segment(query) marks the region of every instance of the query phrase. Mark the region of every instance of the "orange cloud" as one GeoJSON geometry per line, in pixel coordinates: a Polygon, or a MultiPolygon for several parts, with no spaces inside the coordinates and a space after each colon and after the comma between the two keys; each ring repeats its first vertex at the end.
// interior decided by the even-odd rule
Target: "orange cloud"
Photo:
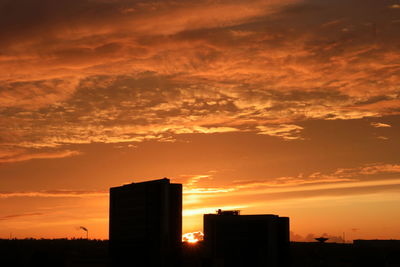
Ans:
{"type": "Polygon", "coordinates": [[[0,221],[9,220],[16,218],[24,217],[37,216],[43,215],[43,213],[36,212],[34,213],[28,213],[16,214],[4,216],[0,217],[0,221]]]}
{"type": "Polygon", "coordinates": [[[286,140],[290,140],[301,139],[301,137],[297,135],[300,133],[303,128],[303,127],[297,125],[293,125],[283,124],[281,125],[261,126],[257,126],[257,128],[261,131],[257,134],[261,134],[273,136],[280,137],[286,140]]]}
{"type": "Polygon", "coordinates": [[[29,152],[22,150],[16,150],[18,151],[7,152],[2,155],[1,150],[0,153],[0,163],[10,163],[15,162],[26,161],[34,159],[55,159],[68,157],[75,156],[80,154],[80,152],[76,151],[67,150],[63,151],[45,152],[39,152],[35,153],[29,152]]]}
{"type": "Polygon", "coordinates": [[[374,122],[370,124],[372,125],[372,126],[376,128],[390,128],[391,126],[391,125],[383,123],[375,122],[374,122]]]}
{"type": "Polygon", "coordinates": [[[85,191],[63,190],[45,190],[47,191],[27,192],[0,192],[0,198],[6,198],[25,197],[29,197],[52,198],[62,198],[69,197],[73,198],[96,197],[108,197],[108,192],[106,191],[85,191]]]}
{"type": "MultiPolygon", "coordinates": [[[[255,196],[263,194],[277,194],[292,193],[297,196],[304,195],[308,192],[315,192],[317,195],[331,192],[331,190],[349,189],[350,190],[358,188],[377,187],[383,187],[393,185],[398,186],[400,183],[399,177],[382,179],[382,175],[392,174],[397,175],[400,173],[400,165],[396,164],[372,164],[354,168],[341,168],[331,173],[324,174],[319,172],[306,175],[301,174],[296,177],[280,177],[267,179],[253,180],[246,179],[234,181],[228,184],[222,185],[218,187],[204,186],[199,182],[193,183],[189,181],[184,189],[184,199],[187,200],[186,207],[197,206],[207,200],[225,198],[233,198],[240,203],[241,198],[238,196],[255,196]]],[[[193,176],[196,177],[209,177],[207,176],[193,176]]]]}
{"type": "Polygon", "coordinates": [[[307,130],[301,122],[316,120],[347,120],[400,114],[398,85],[400,81],[399,47],[395,45],[400,39],[396,22],[399,15],[396,8],[387,8],[387,3],[363,2],[359,0],[322,2],[314,0],[296,1],[177,1],[77,1],[23,1],[2,3],[0,27],[1,43],[0,68],[7,70],[0,74],[0,126],[2,133],[0,144],[14,150],[27,149],[28,156],[35,149],[48,149],[74,144],[107,143],[131,143],[152,140],[171,142],[184,134],[210,134],[234,132],[261,134],[289,140],[302,140],[302,133],[307,130]]]}

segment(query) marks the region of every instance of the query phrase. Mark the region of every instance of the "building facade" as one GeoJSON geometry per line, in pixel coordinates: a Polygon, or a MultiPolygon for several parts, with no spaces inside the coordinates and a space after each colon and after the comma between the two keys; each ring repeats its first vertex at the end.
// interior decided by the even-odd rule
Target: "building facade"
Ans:
{"type": "Polygon", "coordinates": [[[216,267],[243,267],[247,266],[258,267],[283,267],[289,266],[289,248],[290,244],[289,235],[289,218],[275,215],[240,215],[239,211],[223,211],[219,210],[217,214],[204,214],[204,244],[206,248],[207,261],[206,265],[216,267]]]}
{"type": "Polygon", "coordinates": [[[110,248],[110,255],[113,266],[158,267],[166,267],[179,266],[182,230],[182,184],[172,184],[169,179],[165,178],[164,179],[130,184],[112,188],[110,190],[109,244],[110,248]]]}

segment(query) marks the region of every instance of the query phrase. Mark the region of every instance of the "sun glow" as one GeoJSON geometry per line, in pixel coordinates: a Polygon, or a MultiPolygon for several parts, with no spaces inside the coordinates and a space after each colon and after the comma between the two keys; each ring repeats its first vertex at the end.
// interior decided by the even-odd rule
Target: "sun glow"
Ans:
{"type": "Polygon", "coordinates": [[[182,240],[184,242],[192,243],[193,244],[198,242],[204,239],[204,234],[200,231],[197,232],[192,232],[184,234],[183,233],[182,240]]]}

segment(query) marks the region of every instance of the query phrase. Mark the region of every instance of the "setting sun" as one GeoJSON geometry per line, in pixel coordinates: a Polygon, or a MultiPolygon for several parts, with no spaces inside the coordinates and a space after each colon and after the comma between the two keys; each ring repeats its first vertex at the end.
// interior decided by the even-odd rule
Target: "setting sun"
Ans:
{"type": "Polygon", "coordinates": [[[202,240],[203,240],[204,234],[200,231],[196,231],[198,232],[192,232],[184,234],[183,233],[182,240],[184,242],[192,243],[193,244],[198,242],[202,240]]]}

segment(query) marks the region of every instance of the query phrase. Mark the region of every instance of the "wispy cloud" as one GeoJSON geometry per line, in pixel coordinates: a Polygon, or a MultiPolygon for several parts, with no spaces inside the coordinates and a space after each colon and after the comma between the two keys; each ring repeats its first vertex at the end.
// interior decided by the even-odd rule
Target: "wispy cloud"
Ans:
{"type": "Polygon", "coordinates": [[[377,136],[377,139],[384,140],[389,140],[389,138],[384,136],[377,136]]]}
{"type": "Polygon", "coordinates": [[[0,192],[0,199],[3,198],[27,197],[53,198],[75,198],[96,197],[107,197],[109,192],[105,191],[85,191],[63,190],[43,190],[45,191],[15,192],[0,192]]]}
{"type": "Polygon", "coordinates": [[[207,194],[224,193],[229,192],[234,190],[230,188],[210,187],[203,187],[199,185],[202,181],[203,180],[212,180],[214,175],[210,174],[204,174],[202,175],[185,175],[181,176],[187,179],[184,183],[183,189],[183,193],[188,195],[193,194],[207,194]]]}
{"type": "Polygon", "coordinates": [[[36,212],[32,213],[28,213],[14,214],[0,217],[0,221],[12,220],[12,219],[24,217],[39,216],[44,215],[44,213],[36,212]]]}
{"type": "Polygon", "coordinates": [[[0,152],[0,163],[8,163],[15,162],[26,161],[34,159],[53,159],[64,158],[74,156],[81,154],[80,152],[76,151],[69,150],[61,151],[39,152],[30,152],[23,150],[18,150],[12,151],[8,150],[10,151],[3,151],[3,154],[1,150],[0,152]]]}
{"type": "Polygon", "coordinates": [[[286,140],[291,140],[302,139],[299,135],[303,127],[296,125],[283,124],[281,125],[259,126],[256,127],[261,131],[257,133],[259,134],[268,135],[282,138],[286,140]]]}
{"type": "MultiPolygon", "coordinates": [[[[187,201],[187,206],[196,206],[207,199],[216,198],[222,198],[243,196],[247,195],[252,196],[266,194],[276,194],[291,193],[298,192],[294,195],[298,196],[303,192],[305,196],[307,192],[315,192],[318,194],[330,193],[330,190],[351,189],[374,187],[383,187],[393,185],[400,185],[400,181],[397,176],[400,172],[400,164],[370,164],[368,165],[352,168],[341,168],[329,173],[324,173],[318,172],[307,175],[301,174],[295,177],[282,177],[254,180],[245,179],[241,180],[237,180],[227,184],[216,187],[214,186],[205,186],[200,183],[194,183],[188,182],[189,186],[184,189],[184,196],[187,201]],[[382,179],[382,176],[387,178],[382,179]]],[[[193,177],[204,177],[199,175],[193,177]]]]}
{"type": "Polygon", "coordinates": [[[376,128],[391,128],[391,125],[389,124],[377,122],[372,122],[371,125],[376,128]]]}

